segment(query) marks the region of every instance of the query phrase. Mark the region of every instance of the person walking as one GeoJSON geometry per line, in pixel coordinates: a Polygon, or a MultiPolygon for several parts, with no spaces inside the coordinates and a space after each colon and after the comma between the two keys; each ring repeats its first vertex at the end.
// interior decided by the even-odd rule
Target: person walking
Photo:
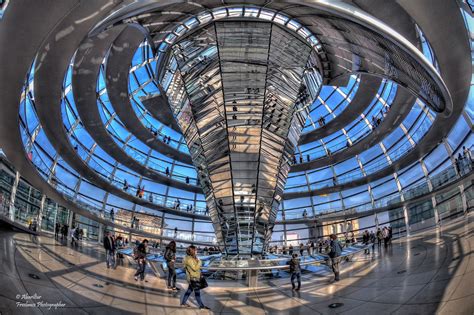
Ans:
{"type": "Polygon", "coordinates": [[[387,227],[384,227],[382,231],[383,238],[384,242],[384,248],[386,249],[388,246],[389,236],[389,232],[387,227]]]}
{"type": "Polygon", "coordinates": [[[115,238],[115,242],[116,258],[115,257],[116,261],[115,266],[119,265],[124,266],[124,257],[123,255],[119,250],[124,248],[124,243],[123,238],[120,234],[119,236],[115,238]]]}
{"type": "Polygon", "coordinates": [[[73,227],[71,231],[71,246],[77,246],[78,244],[79,235],[79,231],[78,228],[73,227]]]}
{"type": "Polygon", "coordinates": [[[115,248],[116,250],[115,243],[113,237],[110,233],[111,232],[107,231],[103,239],[103,246],[105,250],[106,254],[106,265],[108,270],[112,265],[113,270],[114,269],[116,268],[115,253],[115,248]]]}
{"type": "Polygon", "coordinates": [[[194,291],[195,297],[200,309],[211,309],[204,305],[201,299],[200,291],[201,287],[201,262],[197,256],[196,246],[191,245],[187,248],[186,252],[186,256],[184,259],[184,266],[186,273],[186,277],[189,285],[187,290],[184,295],[181,302],[181,306],[190,307],[187,301],[192,292],[194,291]]]}
{"type": "Polygon", "coordinates": [[[298,257],[298,253],[297,255],[296,253],[292,255],[292,259],[290,260],[289,265],[291,277],[292,290],[294,290],[299,291],[301,286],[301,271],[300,260],[298,257]],[[295,278],[297,281],[298,286],[296,288],[295,283],[295,278]]]}
{"type": "Polygon", "coordinates": [[[342,247],[338,241],[337,239],[337,235],[331,233],[330,238],[330,249],[329,256],[331,260],[331,266],[335,277],[334,281],[338,281],[340,280],[339,275],[340,275],[339,268],[339,258],[342,252],[342,247]]]}
{"type": "Polygon", "coordinates": [[[388,243],[390,247],[392,244],[392,235],[393,237],[392,231],[392,227],[388,227],[388,243]]]}
{"type": "Polygon", "coordinates": [[[166,247],[164,255],[164,257],[167,263],[168,269],[167,288],[175,291],[179,291],[180,289],[176,287],[176,271],[175,267],[176,255],[176,245],[175,241],[171,241],[166,247]]]}
{"type": "Polygon", "coordinates": [[[59,222],[56,222],[55,227],[55,239],[58,239],[59,237],[60,229],[61,231],[61,226],[59,222]]]}
{"type": "Polygon", "coordinates": [[[463,154],[464,160],[465,158],[468,162],[472,162],[473,161],[472,154],[471,150],[465,146],[463,146],[463,154]]]}
{"type": "Polygon", "coordinates": [[[370,236],[368,231],[366,231],[368,230],[364,231],[363,236],[363,243],[366,247],[367,246],[364,251],[365,254],[370,254],[370,250],[369,249],[368,244],[370,240],[370,236]]]}
{"type": "Polygon", "coordinates": [[[383,236],[383,234],[380,228],[378,228],[376,236],[377,237],[378,245],[378,249],[382,248],[381,247],[383,236]]]}
{"type": "Polygon", "coordinates": [[[66,240],[67,241],[68,236],[69,228],[68,224],[65,224],[64,227],[64,237],[66,240]]]}
{"type": "Polygon", "coordinates": [[[303,256],[304,252],[304,245],[305,244],[301,243],[299,249],[301,258],[303,256]]]}
{"type": "Polygon", "coordinates": [[[372,230],[370,233],[370,237],[369,237],[371,245],[372,250],[372,254],[374,254],[375,247],[376,237],[375,233],[372,230]]]}
{"type": "Polygon", "coordinates": [[[141,281],[143,281],[145,276],[146,258],[148,241],[149,240],[145,239],[140,243],[138,244],[134,250],[134,257],[137,262],[138,266],[134,278],[136,282],[140,278],[141,281]]]}

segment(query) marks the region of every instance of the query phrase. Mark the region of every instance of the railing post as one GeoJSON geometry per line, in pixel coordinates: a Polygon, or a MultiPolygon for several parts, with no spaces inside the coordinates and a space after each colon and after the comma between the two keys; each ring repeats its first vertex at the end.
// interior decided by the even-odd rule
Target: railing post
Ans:
{"type": "MultiPolygon", "coordinates": [[[[71,210],[69,210],[68,221],[69,230],[68,233],[72,230],[73,226],[72,227],[73,221],[74,212],[71,210]]],[[[66,240],[68,239],[68,235],[66,235],[66,240]]]]}
{"type": "Polygon", "coordinates": [[[15,178],[11,191],[10,201],[9,210],[9,216],[10,220],[14,221],[15,219],[15,205],[14,207],[16,196],[17,188],[19,183],[20,177],[20,173],[17,171],[15,174],[15,178]]]}
{"type": "Polygon", "coordinates": [[[258,286],[258,270],[254,269],[252,270],[247,270],[247,283],[248,287],[253,288],[257,288],[258,286]]]}
{"type": "Polygon", "coordinates": [[[404,218],[406,229],[406,236],[408,237],[410,234],[410,227],[409,222],[408,209],[406,205],[404,205],[403,208],[404,218]]]}
{"type": "Polygon", "coordinates": [[[41,231],[42,221],[44,209],[44,207],[46,199],[46,195],[44,194],[43,193],[41,200],[39,209],[38,213],[37,224],[37,231],[39,232],[41,231]]]}
{"type": "Polygon", "coordinates": [[[441,225],[441,218],[439,213],[435,196],[434,195],[431,199],[431,201],[433,208],[434,212],[435,224],[436,227],[440,227],[441,225]]]}
{"type": "Polygon", "coordinates": [[[53,230],[54,234],[58,233],[58,235],[61,234],[60,231],[56,232],[56,226],[58,218],[59,207],[57,203],[56,202],[54,203],[55,211],[53,223],[53,230]]]}
{"type": "Polygon", "coordinates": [[[98,243],[102,243],[104,232],[104,225],[101,223],[99,223],[98,232],[98,243]]]}
{"type": "Polygon", "coordinates": [[[375,225],[375,230],[378,231],[379,225],[378,214],[376,211],[375,213],[374,221],[375,225]]]}
{"type": "Polygon", "coordinates": [[[459,186],[461,197],[461,201],[464,215],[465,214],[467,214],[468,210],[468,204],[466,196],[465,189],[463,184],[460,184],[459,186]]]}

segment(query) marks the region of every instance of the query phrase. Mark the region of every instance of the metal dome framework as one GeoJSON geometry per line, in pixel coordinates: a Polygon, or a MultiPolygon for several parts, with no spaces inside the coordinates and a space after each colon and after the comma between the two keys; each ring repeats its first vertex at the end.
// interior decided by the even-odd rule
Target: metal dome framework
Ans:
{"type": "MultiPolygon", "coordinates": [[[[177,157],[188,153],[180,133],[155,117],[137,99],[150,97],[160,92],[159,82],[154,81],[161,55],[152,53],[162,50],[165,56],[162,44],[167,40],[157,40],[150,31],[151,27],[156,27],[155,34],[160,34],[158,26],[150,24],[152,19],[160,20],[151,14],[136,11],[135,4],[117,9],[112,15],[103,11],[102,21],[87,30],[91,36],[112,32],[118,27],[123,29],[118,36],[110,41],[111,45],[125,35],[124,30],[130,28],[129,23],[140,24],[139,30],[130,31],[131,36],[137,36],[134,47],[127,57],[126,73],[130,76],[126,81],[128,108],[139,119],[135,122],[122,120],[125,115],[117,112],[109,93],[105,58],[100,59],[98,70],[99,75],[95,77],[94,92],[98,94],[95,100],[99,121],[105,128],[107,137],[98,142],[97,134],[88,132],[87,125],[79,111],[74,87],[75,71],[79,72],[81,65],[76,63],[76,59],[67,59],[68,67],[62,81],[62,120],[66,128],[65,136],[69,143],[59,141],[58,135],[51,137],[52,126],[49,122],[54,121],[54,117],[47,117],[43,105],[50,96],[36,96],[38,91],[44,90],[43,83],[37,81],[36,73],[47,67],[48,56],[30,72],[25,91],[21,99],[22,109],[20,128],[23,132],[23,141],[26,153],[35,152],[32,160],[41,171],[44,179],[61,192],[68,190],[72,200],[82,207],[86,204],[97,214],[100,209],[108,209],[115,204],[105,200],[117,198],[116,206],[134,211],[142,211],[165,218],[168,213],[205,221],[209,220],[203,195],[197,184],[189,158],[184,162],[177,157]],[[149,138],[139,137],[127,128],[138,121],[142,129],[153,135],[149,138]],[[136,198],[136,184],[148,187],[144,198],[136,198]],[[174,208],[179,197],[183,205],[194,205],[190,212],[174,208]],[[122,12],[133,12],[133,16],[116,19],[122,12]],[[127,192],[122,189],[126,178],[131,186],[127,192]],[[169,149],[163,154],[161,147],[169,147],[175,145],[175,151],[169,149]],[[173,135],[173,141],[163,141],[163,136],[173,135]],[[149,56],[136,62],[138,54],[149,56]],[[77,178],[72,186],[67,180],[72,177],[77,178]],[[99,191],[104,191],[93,198],[86,197],[99,191]],[[165,165],[169,165],[170,175],[166,175],[165,165]],[[113,149],[105,150],[106,140],[113,149]],[[161,130],[158,137],[153,136],[157,129],[161,130]],[[32,117],[38,111],[38,118],[32,117]],[[62,147],[70,147],[69,152],[62,147]],[[142,141],[153,138],[151,142],[142,141]],[[147,74],[138,74],[145,70],[147,74]]],[[[368,149],[362,151],[354,140],[347,149],[343,140],[333,140],[337,145],[325,145],[333,139],[323,139],[323,154],[318,153],[318,145],[299,145],[297,151],[303,158],[303,162],[293,166],[285,190],[284,199],[289,201],[281,208],[290,212],[301,213],[303,208],[312,208],[315,212],[323,211],[325,207],[320,207],[322,199],[340,199],[339,206],[331,205],[330,210],[343,210],[354,205],[375,204],[378,195],[372,192],[382,183],[393,182],[397,188],[390,195],[399,194],[403,188],[404,175],[415,168],[425,176],[430,172],[428,166],[417,166],[413,164],[414,158],[418,159],[419,153],[413,153],[422,148],[426,154],[430,151],[423,142],[433,138],[433,129],[445,120],[456,121],[434,113],[435,107],[431,108],[436,102],[436,97],[432,98],[430,103],[417,100],[411,95],[401,95],[402,85],[386,80],[381,80],[374,84],[379,87],[372,99],[373,105],[364,107],[358,116],[369,132],[354,132],[359,129],[349,124],[358,125],[352,121],[338,129],[339,134],[350,134],[349,130],[353,129],[354,139],[366,138],[375,142],[368,142],[368,149]],[[379,133],[371,128],[370,113],[378,110],[399,97],[399,104],[406,104],[405,117],[401,122],[394,116],[392,121],[398,123],[392,132],[379,133]],[[350,197],[367,188],[366,182],[370,182],[369,189],[370,200],[349,203],[350,197]],[[306,203],[298,203],[296,198],[304,198],[306,203]],[[311,161],[305,163],[308,153],[311,161]],[[398,170],[394,179],[393,170],[398,170]],[[325,193],[331,195],[322,198],[325,193]],[[337,153],[336,146],[341,152],[337,153]]],[[[350,104],[368,79],[364,73],[349,80],[346,88],[342,86],[326,87],[330,95],[338,94],[350,104]]],[[[180,3],[160,11],[155,8],[155,14],[171,21],[183,20],[181,14],[175,14],[180,3]]],[[[285,8],[274,8],[298,19],[298,5],[292,4],[285,8]]],[[[456,146],[444,144],[447,156],[452,156],[456,146]]],[[[463,115],[467,127],[473,129],[467,110],[463,115]]],[[[231,8],[215,8],[224,14],[232,14],[231,8]]],[[[421,45],[427,55],[434,50],[427,44],[421,45]]],[[[472,144],[472,136],[466,135],[461,143],[472,144]]],[[[328,103],[328,98],[320,96],[320,104],[328,103]]],[[[425,91],[422,97],[427,100],[432,93],[425,91]]],[[[247,9],[232,8],[244,15],[247,9]]],[[[249,7],[249,12],[260,12],[256,7],[249,7]]],[[[105,47],[107,59],[114,56],[105,47]]],[[[406,180],[407,188],[417,180],[406,180]]],[[[79,36],[76,42],[84,42],[84,38],[79,36]]],[[[459,109],[454,108],[454,115],[459,115],[459,109]]],[[[73,51],[81,45],[77,45],[68,49],[73,51]]],[[[188,6],[183,11],[189,17],[188,6]]],[[[343,10],[334,13],[343,14],[348,13],[343,10]]],[[[430,71],[436,71],[435,67],[429,66],[430,71]]],[[[333,103],[342,104],[339,98],[333,103]]],[[[306,16],[300,20],[303,26],[306,16]]],[[[392,109],[386,118],[391,118],[392,109]]],[[[335,115],[334,121],[338,120],[339,115],[335,115]]],[[[328,10],[338,10],[330,6],[328,10]]],[[[321,131],[327,128],[321,125],[321,131]]],[[[466,130],[464,126],[457,130],[466,130]]],[[[315,102],[312,109],[317,107],[315,102]]],[[[431,144],[432,149],[437,148],[431,144]]]]}

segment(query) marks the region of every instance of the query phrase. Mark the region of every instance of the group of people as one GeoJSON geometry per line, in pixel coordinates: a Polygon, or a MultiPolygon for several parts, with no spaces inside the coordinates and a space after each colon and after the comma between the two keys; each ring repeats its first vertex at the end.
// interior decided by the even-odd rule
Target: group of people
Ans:
{"type": "Polygon", "coordinates": [[[179,210],[180,208],[181,202],[178,198],[176,201],[175,199],[174,205],[174,209],[179,210]]]}
{"type": "MultiPolygon", "coordinates": [[[[203,248],[202,251],[204,255],[209,255],[221,253],[221,251],[219,247],[217,246],[213,246],[207,247],[207,246],[203,248]]],[[[201,251],[200,247],[199,249],[198,247],[198,251],[201,251]]]]}
{"type": "Polygon", "coordinates": [[[138,229],[140,228],[140,222],[139,218],[138,218],[135,216],[132,217],[131,228],[138,229]]]}
{"type": "Polygon", "coordinates": [[[28,225],[28,229],[32,231],[36,231],[38,226],[38,223],[36,218],[29,218],[27,222],[28,225]]]}
{"type": "MultiPolygon", "coordinates": [[[[291,245],[282,247],[281,253],[291,255],[291,260],[288,262],[291,278],[292,289],[298,291],[301,287],[301,263],[299,257],[303,256],[305,249],[311,256],[314,252],[325,253],[329,256],[329,263],[334,275],[334,281],[340,281],[340,276],[339,265],[344,246],[349,246],[357,241],[352,231],[344,234],[344,239],[340,242],[336,234],[331,234],[328,240],[319,239],[316,241],[310,241],[306,245],[300,244],[297,248],[291,245]]],[[[186,307],[191,307],[187,302],[190,296],[193,292],[200,309],[210,309],[202,302],[200,290],[207,287],[207,282],[201,273],[201,260],[197,257],[198,249],[194,246],[189,246],[186,251],[186,255],[183,261],[188,287],[181,299],[181,306],[186,307]]],[[[163,255],[168,271],[166,283],[168,289],[176,292],[180,291],[176,284],[176,241],[171,241],[166,247],[163,255]]],[[[107,268],[116,268],[118,255],[115,249],[128,245],[128,241],[120,236],[116,238],[108,231],[104,237],[103,243],[106,253],[106,262],[107,268]]],[[[145,239],[141,242],[136,242],[133,251],[133,257],[137,264],[137,269],[134,275],[135,281],[143,281],[145,277],[148,241],[149,240],[145,239]]],[[[372,244],[372,249],[375,249],[375,243],[377,240],[380,248],[383,240],[385,247],[391,246],[392,232],[391,227],[383,227],[375,232],[366,230],[362,235],[362,242],[367,245],[372,244]]],[[[218,247],[206,247],[202,250],[204,254],[220,251],[218,247]]],[[[278,252],[279,248],[275,246],[269,249],[270,253],[274,253],[278,252]]]]}
{"type": "MultiPolygon", "coordinates": [[[[308,241],[306,244],[302,243],[297,246],[293,246],[291,243],[289,246],[285,245],[279,247],[276,245],[269,248],[268,252],[274,254],[292,255],[299,252],[299,256],[303,256],[306,250],[308,255],[312,255],[316,253],[324,253],[329,248],[330,244],[330,239],[325,240],[323,239],[319,239],[316,241],[308,241]]],[[[355,243],[355,238],[354,241],[355,243]]]]}
{"type": "Polygon", "coordinates": [[[379,114],[373,115],[371,119],[372,121],[372,128],[374,129],[379,126],[383,118],[385,118],[388,113],[390,110],[390,106],[391,105],[387,104],[380,110],[379,114]]]}
{"type": "MultiPolygon", "coordinates": [[[[343,249],[343,245],[339,242],[336,235],[332,234],[327,242],[328,246],[327,251],[329,258],[329,262],[332,270],[334,274],[334,281],[339,281],[340,277],[339,264],[343,249]]],[[[289,271],[291,276],[291,280],[292,290],[300,291],[301,285],[301,266],[299,256],[302,256],[301,249],[300,250],[300,255],[297,253],[291,253],[292,258],[288,263],[289,267],[289,271]]]]}
{"type": "Polygon", "coordinates": [[[171,140],[171,137],[169,136],[164,135],[163,140],[164,143],[166,144],[170,144],[171,140]]]}
{"type": "MultiPolygon", "coordinates": [[[[79,243],[84,237],[84,229],[77,226],[77,227],[73,225],[70,232],[71,245],[76,247],[79,243]]],[[[68,224],[62,224],[62,225],[58,222],[56,222],[55,227],[55,239],[68,240],[69,226],[68,224]]]]}
{"type": "MultiPolygon", "coordinates": [[[[135,195],[135,197],[141,198],[140,199],[144,197],[145,191],[145,186],[143,185],[144,186],[137,185],[137,189],[135,195]]],[[[125,179],[123,183],[122,190],[125,191],[129,191],[127,190],[131,187],[130,186],[127,180],[125,179]]]]}
{"type": "MultiPolygon", "coordinates": [[[[194,246],[189,246],[186,251],[186,255],[183,261],[188,287],[181,300],[181,306],[186,307],[191,307],[187,302],[190,296],[193,292],[200,309],[211,309],[202,302],[200,290],[207,287],[207,282],[201,273],[201,261],[197,256],[197,248],[194,246]]],[[[106,262],[107,268],[116,268],[116,258],[120,259],[120,256],[116,253],[116,249],[126,245],[121,236],[116,238],[110,232],[106,232],[103,241],[103,245],[106,252],[106,262]]],[[[164,254],[164,258],[166,262],[168,271],[167,282],[167,288],[177,292],[181,290],[176,286],[176,245],[175,241],[171,241],[166,247],[164,254]]],[[[137,241],[133,249],[133,257],[137,264],[137,269],[134,275],[135,281],[144,281],[145,277],[147,253],[147,249],[149,242],[146,238],[141,242],[137,241]]]]}
{"type": "MultiPolygon", "coordinates": [[[[304,162],[303,155],[300,154],[299,157],[299,163],[303,163],[304,162]]],[[[311,158],[309,154],[307,154],[306,157],[306,162],[310,162],[311,158]]],[[[295,154],[293,157],[293,164],[297,164],[297,160],[295,154]]]]}
{"type": "Polygon", "coordinates": [[[377,230],[376,236],[379,249],[380,248],[383,240],[384,246],[386,248],[392,244],[392,228],[390,227],[386,227],[386,226],[381,229],[379,227],[377,230]]]}
{"type": "Polygon", "coordinates": [[[462,151],[462,152],[458,153],[458,157],[455,158],[455,164],[456,172],[461,176],[468,172],[469,172],[469,168],[474,160],[472,154],[471,150],[465,146],[463,146],[462,151]]]}
{"type": "Polygon", "coordinates": [[[119,263],[123,266],[123,261],[124,255],[117,251],[117,249],[125,248],[128,244],[128,239],[124,238],[120,235],[116,236],[108,231],[104,235],[103,241],[103,245],[105,250],[106,256],[106,265],[108,269],[111,268],[115,269],[119,263]]]}
{"type": "MultiPolygon", "coordinates": [[[[280,248],[276,245],[269,247],[268,252],[274,254],[292,255],[299,252],[299,256],[303,256],[306,250],[307,255],[312,255],[318,253],[326,253],[330,248],[331,239],[323,239],[319,238],[317,241],[309,240],[306,244],[302,243],[296,246],[283,244],[280,248]]],[[[392,234],[392,228],[390,227],[377,228],[379,229],[375,232],[364,231],[362,235],[362,243],[366,245],[373,244],[372,248],[375,249],[375,244],[377,241],[379,249],[383,241],[385,247],[391,246],[392,234]]],[[[341,240],[343,247],[347,247],[358,242],[353,231],[344,233],[343,239],[341,240]]],[[[369,252],[368,248],[365,252],[369,252]]]]}
{"type": "MultiPolygon", "coordinates": [[[[200,309],[210,309],[209,307],[205,306],[201,298],[200,290],[207,287],[207,282],[201,273],[201,262],[197,255],[197,248],[192,245],[187,248],[185,257],[183,263],[186,274],[186,278],[188,283],[188,287],[181,300],[181,306],[186,307],[191,307],[187,302],[191,294],[194,292],[195,297],[200,309]]],[[[172,240],[167,246],[165,250],[164,256],[168,269],[167,288],[176,291],[180,290],[176,285],[176,243],[172,240]]]]}
{"type": "Polygon", "coordinates": [[[391,246],[392,242],[393,233],[391,228],[386,226],[382,228],[378,228],[376,232],[367,230],[363,232],[362,237],[362,243],[365,245],[372,245],[366,248],[365,253],[370,255],[370,247],[372,250],[372,252],[375,252],[375,244],[377,243],[379,251],[381,247],[383,242],[385,248],[391,246]]]}
{"type": "Polygon", "coordinates": [[[58,239],[59,239],[59,235],[61,235],[61,240],[67,239],[68,238],[69,226],[68,224],[62,224],[62,225],[58,222],[56,222],[55,227],[55,238],[58,239]]]}
{"type": "Polygon", "coordinates": [[[326,122],[325,119],[325,117],[324,116],[320,116],[319,120],[318,118],[318,123],[320,127],[324,126],[326,122]]]}
{"type": "Polygon", "coordinates": [[[135,196],[141,199],[142,198],[144,197],[145,191],[145,185],[142,186],[138,185],[137,188],[136,194],[135,196]]]}
{"type": "Polygon", "coordinates": [[[71,230],[71,246],[77,246],[79,243],[79,241],[82,241],[84,237],[84,229],[77,226],[78,227],[73,226],[71,230]]]}

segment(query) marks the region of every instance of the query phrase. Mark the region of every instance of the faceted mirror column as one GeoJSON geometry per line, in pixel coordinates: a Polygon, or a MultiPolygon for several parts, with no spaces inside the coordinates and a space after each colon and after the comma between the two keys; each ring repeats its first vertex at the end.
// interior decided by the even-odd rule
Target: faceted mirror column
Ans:
{"type": "Polygon", "coordinates": [[[295,35],[272,23],[248,21],[224,21],[211,24],[183,39],[174,45],[168,68],[174,70],[168,94],[173,113],[184,135],[200,178],[219,243],[224,247],[227,254],[238,255],[260,254],[264,252],[266,243],[270,238],[294,151],[308,112],[307,108],[317,96],[321,83],[316,53],[310,46],[295,35]]]}

